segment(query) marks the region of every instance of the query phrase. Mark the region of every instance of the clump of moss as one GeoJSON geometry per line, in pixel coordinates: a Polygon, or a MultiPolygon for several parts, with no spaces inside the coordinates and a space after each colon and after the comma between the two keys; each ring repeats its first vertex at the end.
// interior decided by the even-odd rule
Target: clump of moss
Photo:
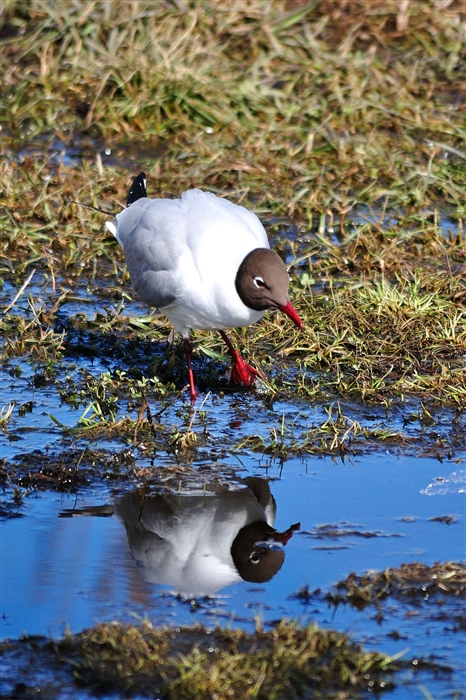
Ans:
{"type": "Polygon", "coordinates": [[[243,631],[220,628],[210,631],[202,627],[175,629],[155,629],[148,623],[140,625],[102,624],[81,634],[67,637],[57,645],[57,654],[72,663],[74,676],[83,684],[99,690],[110,689],[152,695],[160,693],[168,700],[216,698],[220,700],[242,697],[263,699],[284,698],[306,698],[313,691],[328,698],[341,697],[341,691],[351,695],[365,689],[382,689],[387,686],[386,674],[394,668],[392,660],[383,654],[366,651],[338,632],[319,629],[315,624],[304,628],[290,621],[281,621],[276,628],[267,632],[259,629],[252,636],[243,631]]]}

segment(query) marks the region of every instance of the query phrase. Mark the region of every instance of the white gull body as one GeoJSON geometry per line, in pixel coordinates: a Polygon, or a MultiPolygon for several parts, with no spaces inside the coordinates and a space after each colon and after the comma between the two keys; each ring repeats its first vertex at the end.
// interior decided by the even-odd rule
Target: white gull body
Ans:
{"type": "Polygon", "coordinates": [[[198,189],[184,192],[178,200],[140,198],[116,216],[117,224],[113,232],[122,247],[134,289],[145,303],[161,310],[186,339],[191,329],[216,330],[249,325],[259,320],[265,312],[247,307],[240,298],[235,285],[238,268],[246,256],[254,249],[270,247],[265,230],[257,216],[245,208],[198,189]]]}

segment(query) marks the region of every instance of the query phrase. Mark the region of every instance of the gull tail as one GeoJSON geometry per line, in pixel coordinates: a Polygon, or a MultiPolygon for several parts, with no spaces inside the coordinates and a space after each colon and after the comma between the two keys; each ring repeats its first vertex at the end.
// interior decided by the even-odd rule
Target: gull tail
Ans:
{"type": "MultiPolygon", "coordinates": [[[[147,197],[146,184],[146,174],[143,171],[134,178],[128,194],[126,207],[128,207],[139,199],[147,197]]],[[[117,232],[117,228],[114,222],[108,220],[105,224],[106,228],[118,239],[117,232]]]]}
{"type": "Polygon", "coordinates": [[[127,199],[127,207],[139,199],[147,197],[146,185],[147,183],[146,179],[146,175],[143,171],[137,176],[135,177],[129,191],[127,199]]]}

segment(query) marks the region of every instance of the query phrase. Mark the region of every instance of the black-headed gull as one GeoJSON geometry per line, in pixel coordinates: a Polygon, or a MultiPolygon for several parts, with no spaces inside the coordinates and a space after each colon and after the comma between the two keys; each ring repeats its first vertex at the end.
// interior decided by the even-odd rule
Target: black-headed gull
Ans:
{"type": "Polygon", "coordinates": [[[107,221],[106,226],[117,239],[123,250],[133,287],[143,302],[162,311],[182,336],[188,368],[191,402],[197,398],[192,367],[192,347],[189,339],[191,329],[218,330],[228,347],[232,360],[230,381],[235,384],[252,385],[261,374],[246,363],[227,337],[223,329],[250,325],[258,321],[267,309],[280,309],[301,329],[303,324],[288,298],[289,278],[283,261],[270,247],[266,232],[257,216],[243,207],[196,188],[183,193],[179,199],[147,199],[145,174],[141,173],[134,179],[128,195],[127,208],[116,216],[116,223],[107,221]]]}

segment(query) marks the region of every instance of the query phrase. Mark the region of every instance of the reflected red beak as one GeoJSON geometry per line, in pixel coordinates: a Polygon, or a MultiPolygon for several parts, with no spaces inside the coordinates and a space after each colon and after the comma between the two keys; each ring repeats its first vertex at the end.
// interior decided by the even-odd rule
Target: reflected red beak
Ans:
{"type": "Polygon", "coordinates": [[[303,324],[292,304],[291,304],[289,300],[285,306],[279,305],[278,308],[284,313],[302,330],[303,324]]]}
{"type": "Polygon", "coordinates": [[[286,545],[291,538],[294,532],[300,529],[301,525],[300,523],[296,523],[291,526],[284,532],[280,533],[278,532],[274,533],[273,540],[282,544],[286,545]]]}

